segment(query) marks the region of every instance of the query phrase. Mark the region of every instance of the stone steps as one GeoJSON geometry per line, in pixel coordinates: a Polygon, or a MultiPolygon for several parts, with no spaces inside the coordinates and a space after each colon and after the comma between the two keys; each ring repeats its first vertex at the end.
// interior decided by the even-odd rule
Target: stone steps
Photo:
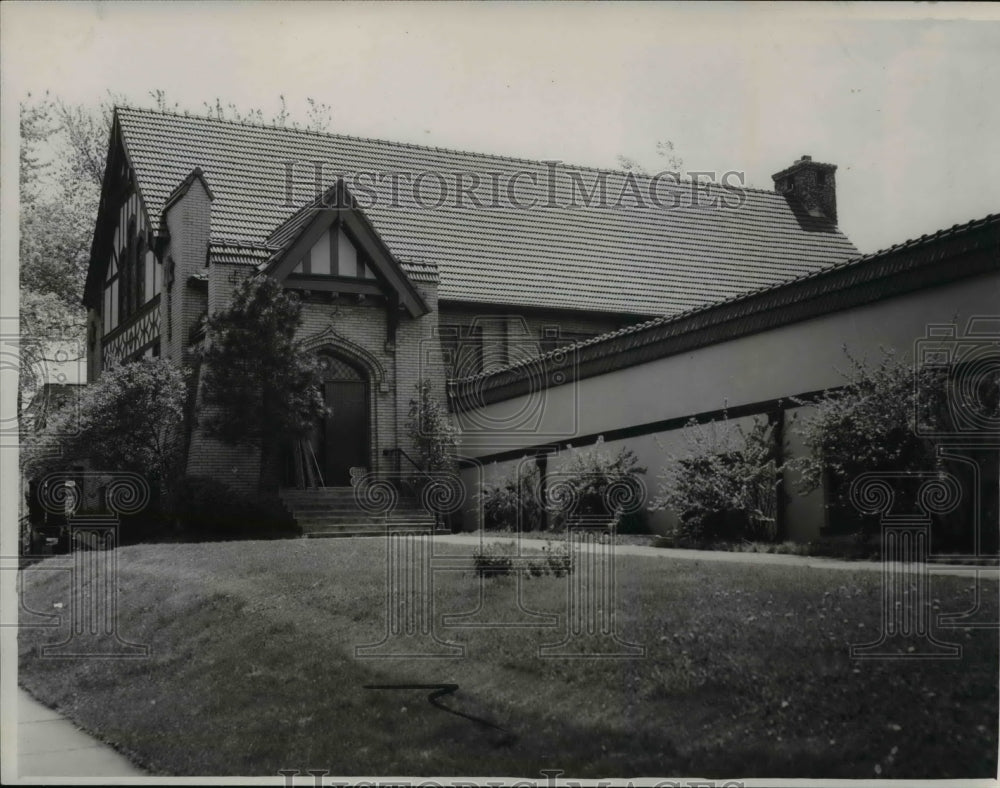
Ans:
{"type": "Polygon", "coordinates": [[[413,497],[400,497],[390,515],[373,515],[361,508],[355,500],[353,487],[334,487],[304,490],[298,489],[281,490],[280,496],[285,506],[291,513],[305,538],[324,538],[366,536],[384,536],[387,532],[398,533],[431,533],[435,527],[435,519],[431,514],[420,507],[413,497]]]}
{"type": "MultiPolygon", "coordinates": [[[[333,538],[356,537],[385,537],[387,533],[386,526],[363,526],[346,524],[339,526],[325,526],[303,531],[303,538],[333,538]]],[[[432,525],[392,525],[388,532],[395,533],[430,534],[434,530],[432,525]]]]}
{"type": "Polygon", "coordinates": [[[300,525],[329,524],[333,525],[353,523],[363,525],[382,526],[386,524],[392,525],[410,523],[415,523],[434,527],[434,518],[419,510],[408,512],[396,512],[390,518],[370,516],[364,513],[350,512],[327,513],[321,512],[303,512],[295,509],[292,514],[300,525]]]}
{"type": "MultiPolygon", "coordinates": [[[[283,499],[286,507],[305,512],[309,511],[334,512],[361,512],[365,510],[354,502],[332,502],[313,500],[293,500],[283,499]]],[[[394,511],[420,510],[419,506],[414,502],[397,502],[394,511]]]]}

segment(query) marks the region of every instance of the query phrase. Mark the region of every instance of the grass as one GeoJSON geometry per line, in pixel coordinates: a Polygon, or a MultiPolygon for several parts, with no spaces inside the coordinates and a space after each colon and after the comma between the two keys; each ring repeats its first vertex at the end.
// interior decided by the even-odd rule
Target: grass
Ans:
{"type": "MultiPolygon", "coordinates": [[[[560,541],[565,540],[567,532],[563,529],[551,529],[527,531],[519,533],[515,528],[492,528],[475,531],[461,532],[465,535],[482,535],[488,538],[496,538],[500,537],[513,539],[518,536],[525,539],[560,541]]],[[[627,534],[615,533],[615,544],[620,545],[654,546],[658,541],[662,542],[664,538],[653,533],[627,534]]]]}
{"type": "MultiPolygon", "coordinates": [[[[964,646],[962,660],[851,662],[848,644],[874,640],[880,624],[879,573],[619,556],[619,628],[624,638],[647,647],[644,659],[538,659],[538,644],[559,640],[559,630],[539,628],[440,628],[441,637],[465,645],[467,658],[447,660],[355,660],[353,646],[380,640],[385,630],[383,541],[344,539],[140,545],[118,549],[121,636],[152,646],[149,660],[42,659],[35,647],[60,639],[53,631],[24,629],[20,633],[20,681],[30,692],[160,775],[276,775],[279,769],[328,769],[334,775],[511,775],[539,778],[541,769],[560,769],[571,777],[697,775],[708,777],[947,778],[995,776],[997,751],[998,647],[996,631],[951,630],[941,636],[964,646]],[[417,690],[365,690],[365,684],[459,684],[442,704],[502,726],[516,737],[512,744],[493,729],[436,709],[417,690]]],[[[25,603],[41,611],[69,602],[67,573],[44,570],[71,564],[57,556],[25,570],[25,603]]],[[[479,601],[480,581],[471,569],[435,574],[436,613],[472,611],[479,601]]],[[[565,602],[565,579],[548,576],[524,581],[524,601],[532,610],[560,612],[565,602]]],[[[966,578],[933,577],[934,609],[956,612],[971,607],[972,585],[966,578]]],[[[483,618],[509,620],[516,583],[509,578],[483,581],[483,618]]],[[[996,583],[986,583],[987,612],[997,619],[996,583]]],[[[469,555],[471,548],[441,544],[439,550],[469,555]]]]}
{"type": "MultiPolygon", "coordinates": [[[[735,552],[757,553],[837,558],[843,560],[855,560],[878,561],[880,548],[878,544],[874,546],[853,540],[823,540],[815,542],[797,542],[788,540],[781,542],[751,541],[744,540],[737,542],[728,542],[722,541],[692,547],[696,549],[735,552]]],[[[661,547],[673,547],[673,541],[668,538],[661,538],[653,542],[652,546],[661,547]]]]}

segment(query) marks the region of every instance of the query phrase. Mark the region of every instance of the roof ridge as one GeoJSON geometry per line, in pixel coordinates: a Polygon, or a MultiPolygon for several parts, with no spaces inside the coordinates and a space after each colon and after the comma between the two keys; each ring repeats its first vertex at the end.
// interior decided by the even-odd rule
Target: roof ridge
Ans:
{"type": "MultiPolygon", "coordinates": [[[[823,269],[808,273],[808,277],[826,270],[834,270],[872,258],[881,256],[937,238],[975,228],[976,225],[985,225],[991,222],[1000,222],[1000,213],[991,213],[983,217],[962,223],[956,223],[948,227],[942,228],[934,232],[910,238],[887,247],[853,257],[846,260],[836,262],[823,269]]],[[[789,281],[797,281],[801,276],[789,281]]]]}
{"type": "MultiPolygon", "coordinates": [[[[651,179],[651,175],[629,170],[582,165],[557,159],[537,159],[430,145],[381,138],[305,129],[268,123],[258,123],[163,110],[156,110],[125,105],[115,105],[114,111],[120,110],[235,126],[301,134],[328,139],[343,139],[361,142],[383,144],[421,150],[481,157],[508,162],[541,165],[554,162],[573,170],[618,175],[632,174],[638,178],[651,179]]],[[[723,189],[737,189],[776,196],[783,196],[771,189],[747,186],[729,187],[715,181],[699,182],[703,186],[713,186],[723,189]]],[[[663,172],[678,175],[678,183],[695,183],[690,177],[681,177],[679,172],[664,170],[663,172]]]]}
{"type": "Polygon", "coordinates": [[[850,258],[787,280],[742,292],[728,298],[704,304],[676,313],[654,317],[641,322],[632,324],[551,350],[536,357],[520,360],[491,371],[484,371],[469,377],[458,379],[454,383],[464,383],[483,379],[531,364],[536,364],[552,356],[574,349],[607,341],[687,318],[706,311],[738,303],[769,291],[777,290],[881,257],[921,243],[967,231],[993,223],[1000,224],[1000,213],[991,213],[981,218],[943,228],[933,233],[909,239],[881,250],[850,258]]]}
{"type": "Polygon", "coordinates": [[[251,248],[272,251],[277,248],[262,242],[245,239],[226,237],[212,237],[209,241],[209,246],[228,246],[242,248],[251,248]]]}

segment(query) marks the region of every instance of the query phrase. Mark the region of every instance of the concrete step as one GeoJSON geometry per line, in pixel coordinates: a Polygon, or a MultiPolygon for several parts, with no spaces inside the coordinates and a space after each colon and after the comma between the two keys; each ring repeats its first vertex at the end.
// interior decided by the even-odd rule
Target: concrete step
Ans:
{"type": "Polygon", "coordinates": [[[356,499],[353,493],[347,494],[334,494],[315,493],[303,494],[281,495],[280,499],[287,503],[301,503],[318,502],[334,504],[356,504],[356,499]]]}
{"type": "Polygon", "coordinates": [[[309,530],[317,528],[355,527],[366,528],[377,528],[411,526],[430,528],[436,527],[433,519],[417,518],[403,518],[386,522],[382,520],[369,520],[358,518],[335,520],[319,518],[296,518],[296,523],[301,530],[309,530]]]}
{"type": "Polygon", "coordinates": [[[387,514],[383,513],[379,514],[371,513],[357,508],[349,509],[343,509],[319,507],[309,508],[287,507],[297,517],[356,517],[366,519],[376,518],[381,519],[397,517],[434,517],[429,512],[418,508],[395,510],[387,514]]]}
{"type": "Polygon", "coordinates": [[[401,497],[390,514],[373,515],[365,511],[358,505],[353,487],[329,487],[308,489],[286,489],[280,491],[282,501],[286,509],[291,513],[304,537],[310,538],[342,536],[371,536],[384,535],[388,527],[392,532],[429,533],[436,527],[434,516],[419,506],[418,500],[410,496],[401,497]]]}
{"type": "Polygon", "coordinates": [[[278,494],[284,500],[353,500],[355,497],[354,489],[345,491],[325,491],[321,489],[305,490],[283,491],[278,494]]]}
{"type": "Polygon", "coordinates": [[[302,525],[302,532],[320,531],[376,530],[384,532],[387,528],[391,530],[406,528],[433,530],[434,523],[416,522],[410,521],[385,524],[359,523],[310,523],[302,525]]]}
{"type": "MultiPolygon", "coordinates": [[[[301,501],[283,501],[285,507],[292,510],[301,511],[331,511],[335,512],[346,511],[365,512],[365,509],[353,501],[347,502],[301,501]]],[[[413,503],[404,504],[400,503],[394,507],[393,511],[419,511],[423,508],[413,503]]]]}
{"type": "MultiPolygon", "coordinates": [[[[338,538],[363,536],[368,537],[386,537],[386,528],[371,528],[345,527],[341,529],[327,529],[303,530],[302,538],[338,538]]],[[[393,526],[390,532],[395,533],[430,534],[434,529],[422,526],[399,527],[393,526]]]]}

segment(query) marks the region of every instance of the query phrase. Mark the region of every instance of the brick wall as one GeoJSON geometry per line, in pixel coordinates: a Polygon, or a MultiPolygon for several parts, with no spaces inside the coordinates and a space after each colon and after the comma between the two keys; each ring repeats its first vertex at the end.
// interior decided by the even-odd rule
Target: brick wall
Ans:
{"type": "MultiPolygon", "coordinates": [[[[303,293],[302,318],[298,336],[311,351],[325,350],[346,359],[364,370],[369,380],[369,401],[370,467],[374,470],[392,470],[395,460],[383,456],[383,450],[399,447],[414,455],[414,447],[406,428],[410,400],[415,394],[415,385],[421,376],[432,378],[437,396],[444,402],[445,389],[437,331],[437,283],[426,277],[417,284],[432,312],[415,319],[400,311],[395,341],[391,341],[386,303],[380,298],[358,299],[352,296],[332,297],[325,293],[303,293]]],[[[259,451],[231,447],[210,438],[196,425],[191,434],[187,463],[187,473],[214,477],[241,491],[253,492],[260,478],[259,451]]],[[[170,346],[174,358],[183,357],[184,348],[177,343],[178,325],[187,331],[197,314],[191,304],[214,311],[225,306],[238,282],[253,272],[248,266],[213,263],[208,272],[207,293],[198,301],[188,290],[171,307],[177,320],[170,346]]],[[[188,263],[198,252],[182,240],[183,226],[180,220],[170,231],[180,253],[188,263]]],[[[202,421],[210,414],[202,404],[201,380],[197,380],[194,415],[202,421]]],[[[174,292],[179,284],[175,275],[174,292]]],[[[183,218],[193,217],[189,211],[183,218]]]]}
{"type": "Polygon", "coordinates": [[[406,427],[410,399],[415,396],[415,385],[422,376],[434,380],[436,394],[444,403],[445,391],[437,331],[437,287],[435,282],[420,282],[418,286],[431,311],[420,318],[412,318],[401,312],[394,342],[391,342],[385,303],[380,299],[369,299],[358,303],[351,296],[332,301],[324,294],[313,294],[304,299],[299,336],[308,347],[315,350],[325,349],[351,361],[365,370],[369,380],[370,422],[370,467],[374,470],[391,470],[394,462],[382,456],[384,450],[399,447],[414,455],[414,446],[406,427]]]}
{"type": "MultiPolygon", "coordinates": [[[[208,436],[202,426],[212,415],[213,410],[203,404],[203,376],[199,375],[194,396],[194,416],[187,460],[187,474],[212,477],[243,493],[253,493],[257,491],[261,476],[259,448],[247,446],[231,446],[208,436]]],[[[228,306],[235,288],[244,280],[253,274],[254,269],[248,265],[213,263],[208,268],[207,288],[199,300],[190,302],[199,304],[199,309],[211,314],[228,306]]]]}
{"type": "Polygon", "coordinates": [[[211,228],[211,200],[200,179],[195,178],[185,194],[166,210],[166,222],[170,237],[169,245],[164,255],[167,265],[161,303],[161,355],[183,363],[189,360],[187,349],[188,339],[192,325],[206,307],[206,295],[189,282],[189,277],[205,271],[211,228]],[[172,281],[168,272],[171,262],[173,268],[172,281]]]}
{"type": "Polygon", "coordinates": [[[406,428],[410,403],[417,395],[416,385],[422,377],[431,381],[433,394],[443,405],[446,401],[446,378],[440,343],[437,286],[436,282],[418,282],[417,286],[431,311],[420,319],[410,319],[403,314],[397,334],[395,360],[397,385],[396,390],[398,429],[397,444],[417,460],[415,445],[406,428]]]}

